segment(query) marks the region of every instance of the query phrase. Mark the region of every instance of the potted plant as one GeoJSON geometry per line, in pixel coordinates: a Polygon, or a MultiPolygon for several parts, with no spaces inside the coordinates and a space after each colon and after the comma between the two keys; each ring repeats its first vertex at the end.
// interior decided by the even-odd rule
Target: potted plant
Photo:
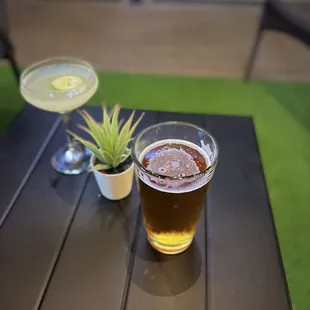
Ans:
{"type": "Polygon", "coordinates": [[[116,105],[113,110],[109,114],[106,108],[103,108],[103,119],[102,123],[95,121],[91,115],[87,111],[83,110],[79,112],[88,127],[78,125],[78,127],[88,134],[93,140],[93,142],[89,141],[70,131],[69,132],[75,139],[79,141],[85,146],[92,151],[91,164],[91,171],[93,171],[101,193],[105,197],[111,200],[119,200],[129,195],[131,191],[134,171],[134,165],[131,156],[131,151],[128,145],[132,139],[132,135],[144,114],[143,112],[136,122],[132,124],[135,112],[133,111],[127,121],[119,120],[120,105],[116,105]]]}

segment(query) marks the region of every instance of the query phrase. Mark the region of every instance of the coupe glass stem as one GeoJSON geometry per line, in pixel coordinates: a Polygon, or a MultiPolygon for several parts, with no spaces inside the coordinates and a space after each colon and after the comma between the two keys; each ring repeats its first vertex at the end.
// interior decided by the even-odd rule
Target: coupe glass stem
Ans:
{"type": "Polygon", "coordinates": [[[68,147],[71,148],[73,147],[73,138],[68,132],[68,130],[72,131],[72,127],[71,112],[65,112],[61,114],[63,115],[62,116],[63,122],[65,126],[66,134],[66,138],[68,147]]]}
{"type": "Polygon", "coordinates": [[[78,141],[73,138],[67,131],[72,129],[71,112],[64,112],[61,113],[63,121],[66,131],[66,137],[67,143],[56,152],[52,158],[51,162],[53,167],[58,171],[65,174],[69,175],[80,174],[80,173],[88,170],[90,165],[90,159],[91,155],[90,151],[86,148],[78,141]]]}

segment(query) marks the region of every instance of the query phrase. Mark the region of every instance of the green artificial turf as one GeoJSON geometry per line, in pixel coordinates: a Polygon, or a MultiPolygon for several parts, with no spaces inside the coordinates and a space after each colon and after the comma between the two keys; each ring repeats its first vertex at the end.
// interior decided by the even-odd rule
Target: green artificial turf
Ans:
{"type": "Polygon", "coordinates": [[[11,69],[7,66],[3,65],[4,66],[0,66],[0,133],[2,133],[7,127],[19,111],[20,111],[24,104],[22,99],[19,93],[18,87],[11,69]]]}
{"type": "MultiPolygon", "coordinates": [[[[223,79],[161,76],[111,73],[99,73],[100,88],[89,104],[99,105],[103,102],[110,104],[118,102],[124,107],[141,109],[235,115],[246,115],[253,116],[270,197],[275,219],[290,290],[295,310],[310,310],[310,224],[310,84],[255,81],[245,84],[241,81],[236,79],[223,79]]],[[[21,107],[13,80],[6,77],[10,76],[8,69],[0,68],[1,106],[1,123],[0,130],[12,119],[12,115],[21,107]]]]}

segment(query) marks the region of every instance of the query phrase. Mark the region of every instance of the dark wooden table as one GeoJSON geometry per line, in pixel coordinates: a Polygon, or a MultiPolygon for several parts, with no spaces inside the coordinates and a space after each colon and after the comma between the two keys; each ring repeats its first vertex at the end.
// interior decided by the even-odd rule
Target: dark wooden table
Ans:
{"type": "MultiPolygon", "coordinates": [[[[118,202],[111,202],[99,196],[99,191],[92,175],[86,174],[72,177],[60,175],[51,168],[50,159],[54,151],[65,142],[64,132],[57,115],[27,106],[0,140],[0,310],[97,310],[101,309],[158,310],[172,309],[179,310],[284,310],[291,309],[289,296],[257,144],[252,119],[248,117],[212,116],[156,112],[147,112],[139,129],[160,121],[175,120],[187,121],[206,128],[217,138],[220,149],[219,163],[207,198],[206,207],[200,221],[194,243],[185,253],[175,256],[165,256],[153,251],[146,241],[139,205],[139,195],[135,185],[130,197],[118,202]]],[[[101,115],[100,109],[92,108],[91,113],[100,119],[101,115]]],[[[131,111],[125,110],[121,113],[125,116],[131,111]]]]}

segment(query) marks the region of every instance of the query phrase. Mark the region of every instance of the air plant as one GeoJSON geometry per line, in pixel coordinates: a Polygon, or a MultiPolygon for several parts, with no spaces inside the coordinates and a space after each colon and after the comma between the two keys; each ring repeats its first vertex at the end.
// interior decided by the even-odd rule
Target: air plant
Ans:
{"type": "Polygon", "coordinates": [[[78,127],[88,134],[93,140],[93,142],[89,141],[70,131],[68,133],[80,142],[92,152],[96,158],[93,166],[91,170],[105,171],[110,170],[114,173],[120,169],[116,169],[127,161],[131,155],[131,151],[128,145],[133,138],[131,138],[137,126],[145,114],[143,112],[138,119],[132,124],[135,113],[134,110],[124,124],[124,120],[119,120],[120,106],[116,105],[110,113],[109,113],[105,107],[102,107],[103,113],[103,119],[102,123],[95,121],[93,117],[85,110],[79,112],[88,127],[79,124],[78,127]]]}

